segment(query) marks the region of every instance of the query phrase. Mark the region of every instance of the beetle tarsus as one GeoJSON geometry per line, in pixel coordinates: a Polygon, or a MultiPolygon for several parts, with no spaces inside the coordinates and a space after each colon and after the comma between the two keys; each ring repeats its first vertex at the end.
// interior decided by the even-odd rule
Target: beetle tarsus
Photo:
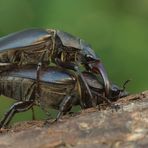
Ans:
{"type": "Polygon", "coordinates": [[[110,107],[111,107],[112,111],[116,110],[115,111],[117,112],[120,108],[121,110],[121,106],[118,104],[112,103],[110,107]]]}

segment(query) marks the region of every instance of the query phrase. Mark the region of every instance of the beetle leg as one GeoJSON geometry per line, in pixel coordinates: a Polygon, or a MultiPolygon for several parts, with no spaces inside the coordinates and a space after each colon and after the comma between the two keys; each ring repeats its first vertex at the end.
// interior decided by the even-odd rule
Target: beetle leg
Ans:
{"type": "Polygon", "coordinates": [[[9,63],[0,63],[0,67],[3,66],[10,66],[15,64],[9,63]]]}
{"type": "MultiPolygon", "coordinates": [[[[88,85],[84,77],[80,71],[78,67],[75,69],[78,74],[80,77],[87,91],[91,101],[93,98],[92,94],[88,85]]],[[[92,105],[94,106],[93,102],[92,105]]]]}
{"type": "MultiPolygon", "coordinates": [[[[77,65],[73,63],[69,63],[63,62],[58,58],[56,58],[55,61],[57,64],[58,65],[62,66],[60,67],[65,67],[65,68],[73,70],[77,72],[77,73],[80,77],[85,87],[88,92],[88,94],[91,100],[92,100],[93,97],[89,87],[85,80],[85,79],[80,71],[78,66],[77,65]]],[[[82,102],[82,100],[80,100],[81,106],[84,106],[82,102]]]]}
{"type": "Polygon", "coordinates": [[[35,114],[33,106],[31,107],[32,115],[32,120],[33,120],[37,119],[35,118],[35,114]]]}
{"type": "MultiPolygon", "coordinates": [[[[72,96],[65,96],[65,97],[62,102],[61,102],[59,107],[59,111],[56,117],[56,119],[51,123],[53,123],[59,120],[62,115],[66,113],[71,109],[72,105],[72,96]]],[[[45,125],[49,123],[48,120],[50,119],[47,119],[44,124],[45,125]]]]}
{"type": "MultiPolygon", "coordinates": [[[[120,106],[118,104],[115,104],[110,101],[109,99],[99,94],[97,94],[98,96],[97,100],[100,98],[108,104],[112,109],[115,109],[116,111],[119,109],[120,109],[120,106]]],[[[98,103],[97,105],[99,105],[98,103]]],[[[98,101],[97,101],[98,102],[98,101]]]]}
{"type": "Polygon", "coordinates": [[[40,63],[42,62],[38,63],[37,70],[37,74],[36,72],[37,76],[37,80],[36,78],[37,84],[36,82],[37,90],[37,94],[39,98],[40,90],[40,83],[39,85],[40,79],[40,74],[42,63],[40,63]]]}
{"type": "Polygon", "coordinates": [[[33,107],[34,103],[34,100],[32,98],[32,93],[34,92],[35,86],[34,88],[35,84],[36,83],[33,83],[28,90],[27,93],[23,99],[24,100],[26,101],[20,101],[13,104],[10,108],[8,112],[7,111],[3,118],[0,122],[0,128],[4,127],[8,125],[12,118],[15,114],[16,113],[23,112],[28,110],[33,107]]]}
{"type": "Polygon", "coordinates": [[[31,101],[27,101],[21,102],[23,101],[17,102],[13,105],[11,106],[8,112],[7,111],[5,115],[4,116],[4,117],[0,122],[0,128],[5,127],[8,125],[12,118],[15,114],[16,113],[23,112],[28,110],[33,106],[34,102],[33,100],[29,100],[31,101]]]}
{"type": "Polygon", "coordinates": [[[14,68],[12,67],[17,66],[13,63],[0,63],[0,72],[2,72],[9,69],[14,68]]]}
{"type": "Polygon", "coordinates": [[[19,65],[23,65],[23,64],[25,60],[25,55],[24,51],[22,51],[20,56],[20,60],[18,64],[19,65]]]}
{"type": "Polygon", "coordinates": [[[40,90],[40,83],[39,85],[40,77],[40,73],[42,65],[42,62],[44,58],[47,51],[45,49],[45,52],[43,52],[39,61],[41,62],[38,63],[37,70],[37,74],[36,72],[37,78],[37,94],[39,98],[40,90]]]}
{"type": "Polygon", "coordinates": [[[55,121],[58,121],[61,116],[68,111],[69,111],[69,110],[72,106],[72,97],[70,96],[66,96],[62,102],[61,103],[59,107],[59,111],[56,117],[55,121]]]}
{"type": "MultiPolygon", "coordinates": [[[[59,110],[58,115],[57,113],[56,119],[53,119],[55,120],[51,123],[57,122],[63,114],[67,113],[72,107],[72,96],[65,96],[64,100],[60,103],[59,110]]],[[[45,120],[47,121],[44,122],[44,125],[48,124],[49,122],[48,123],[49,118],[45,120]]]]}
{"type": "Polygon", "coordinates": [[[116,104],[112,102],[106,97],[102,94],[100,94],[97,92],[92,90],[92,93],[96,95],[96,97],[97,95],[96,106],[99,106],[100,102],[99,99],[101,99],[101,100],[106,102],[111,108],[116,110],[116,112],[119,108],[120,110],[120,105],[116,104]]]}

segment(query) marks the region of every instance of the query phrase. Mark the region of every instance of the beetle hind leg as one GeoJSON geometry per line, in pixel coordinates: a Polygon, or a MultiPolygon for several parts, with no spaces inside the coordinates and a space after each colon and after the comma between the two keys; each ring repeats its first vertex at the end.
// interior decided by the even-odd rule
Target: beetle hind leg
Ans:
{"type": "Polygon", "coordinates": [[[35,101],[24,101],[26,102],[19,101],[21,102],[17,102],[11,106],[8,112],[6,112],[3,118],[0,122],[0,128],[5,127],[8,125],[15,114],[16,113],[23,112],[28,110],[33,106],[34,102],[35,101]]]}
{"type": "Polygon", "coordinates": [[[24,95],[24,100],[26,101],[20,101],[13,104],[8,111],[9,112],[6,112],[3,118],[0,122],[0,128],[5,127],[8,125],[15,114],[20,112],[24,112],[28,110],[33,107],[34,103],[34,99],[31,98],[34,96],[32,96],[34,92],[35,86],[34,88],[35,84],[34,86],[35,83],[33,83],[29,88],[27,91],[25,97],[24,95]]]}

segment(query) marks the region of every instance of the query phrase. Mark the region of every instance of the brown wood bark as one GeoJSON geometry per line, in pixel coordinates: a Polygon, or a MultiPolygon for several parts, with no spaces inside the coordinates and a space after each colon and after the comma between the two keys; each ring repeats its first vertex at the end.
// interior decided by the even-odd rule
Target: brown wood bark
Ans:
{"type": "Polygon", "coordinates": [[[118,111],[113,110],[109,108],[99,111],[93,108],[83,111],[73,117],[65,116],[57,123],[52,124],[47,127],[43,127],[43,121],[33,121],[17,123],[17,124],[7,131],[5,130],[0,132],[0,148],[20,148],[18,147],[25,148],[56,148],[63,147],[72,148],[70,147],[79,148],[97,148],[99,147],[104,148],[113,147],[111,148],[124,147],[122,148],[129,147],[136,147],[138,148],[143,147],[148,148],[148,91],[144,92],[139,94],[129,96],[118,101],[121,107],[118,111]]]}

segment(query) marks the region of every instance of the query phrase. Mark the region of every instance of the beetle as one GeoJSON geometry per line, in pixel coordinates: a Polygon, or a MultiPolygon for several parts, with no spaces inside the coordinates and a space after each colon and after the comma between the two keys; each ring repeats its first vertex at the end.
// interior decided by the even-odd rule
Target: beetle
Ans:
{"type": "Polygon", "coordinates": [[[100,73],[104,81],[105,86],[105,90],[106,98],[109,94],[110,85],[107,73],[102,63],[100,58],[96,56],[95,52],[93,50],[90,45],[83,40],[68,33],[61,31],[53,29],[45,29],[31,28],[33,29],[28,29],[14,33],[8,35],[0,38],[0,69],[1,71],[6,70],[15,65],[19,65],[20,66],[28,64],[39,64],[38,69],[39,71],[41,66],[42,65],[46,66],[50,63],[54,63],[64,68],[74,70],[81,78],[88,92],[88,94],[92,99],[92,95],[88,86],[81,72],[80,68],[81,64],[86,70],[91,71],[95,73],[100,73]]]}
{"type": "Polygon", "coordinates": [[[54,67],[42,68],[40,75],[40,80],[39,84],[41,89],[38,89],[38,85],[36,79],[36,70],[35,66],[31,66],[29,65],[22,68],[5,71],[0,73],[0,93],[5,96],[13,98],[17,101],[14,105],[12,105],[1,121],[0,124],[0,128],[5,127],[8,125],[15,113],[22,112],[26,111],[33,107],[33,105],[39,105],[44,111],[48,113],[49,106],[60,111],[57,115],[56,122],[62,114],[66,113],[70,110],[73,105],[79,105],[83,108],[88,108],[93,106],[92,101],[97,105],[105,101],[111,105],[112,97],[116,98],[123,97],[127,95],[126,91],[123,90],[117,87],[110,90],[110,102],[104,95],[104,91],[105,89],[101,76],[100,79],[93,74],[89,72],[84,72],[82,73],[91,91],[93,96],[93,100],[90,100],[88,93],[84,88],[84,83],[79,79],[72,73],[70,71],[66,71],[60,68],[54,67]],[[80,100],[80,96],[83,100],[85,105],[81,105],[80,100]],[[120,97],[119,95],[120,92],[120,97]]]}

